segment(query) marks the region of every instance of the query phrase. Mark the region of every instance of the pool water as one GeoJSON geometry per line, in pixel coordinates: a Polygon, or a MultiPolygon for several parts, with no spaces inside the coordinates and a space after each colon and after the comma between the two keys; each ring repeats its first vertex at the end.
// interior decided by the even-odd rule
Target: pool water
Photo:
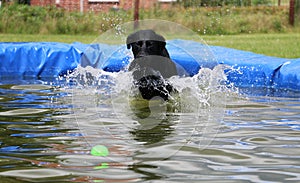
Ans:
{"type": "Polygon", "coordinates": [[[198,115],[200,111],[170,113],[160,123],[146,129],[139,129],[128,116],[122,114],[122,107],[116,109],[122,102],[109,96],[98,95],[85,89],[63,87],[39,81],[24,81],[0,85],[0,182],[172,182],[300,182],[300,94],[292,91],[276,92],[264,89],[252,89],[240,89],[238,93],[227,95],[226,100],[226,106],[215,111],[210,108],[209,113],[205,113],[209,118],[204,118],[203,122],[211,119],[211,123],[203,126],[199,122],[195,127],[195,122],[203,120],[194,118],[194,115],[198,115]],[[106,146],[109,151],[109,156],[95,156],[90,153],[91,148],[97,144],[106,146]],[[217,117],[211,114],[215,112],[223,113],[217,117]],[[201,132],[202,127],[207,129],[201,132]]]}

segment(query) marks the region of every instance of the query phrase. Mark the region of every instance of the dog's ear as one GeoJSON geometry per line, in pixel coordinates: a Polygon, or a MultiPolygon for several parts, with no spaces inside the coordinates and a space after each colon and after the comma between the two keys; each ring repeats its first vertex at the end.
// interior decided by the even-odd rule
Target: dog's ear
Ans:
{"type": "Polygon", "coordinates": [[[166,42],[160,42],[160,43],[162,47],[162,49],[161,56],[165,57],[170,58],[170,56],[166,48],[166,42]]]}
{"type": "Polygon", "coordinates": [[[129,35],[126,40],[127,49],[130,49],[132,47],[132,43],[135,42],[135,38],[137,33],[132,33],[134,34],[129,35]]]}
{"type": "Polygon", "coordinates": [[[169,58],[170,58],[170,56],[166,48],[165,47],[162,51],[162,56],[169,58]]]}

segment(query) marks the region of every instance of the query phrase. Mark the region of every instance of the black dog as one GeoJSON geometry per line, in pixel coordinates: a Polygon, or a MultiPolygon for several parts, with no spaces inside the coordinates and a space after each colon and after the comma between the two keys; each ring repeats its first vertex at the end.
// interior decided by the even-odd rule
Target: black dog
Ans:
{"type": "Polygon", "coordinates": [[[128,36],[126,41],[128,50],[132,47],[132,51],[134,56],[134,60],[130,63],[129,67],[129,71],[133,71],[134,84],[137,86],[143,98],[149,100],[157,96],[162,98],[166,101],[169,100],[171,92],[177,92],[173,87],[166,79],[172,76],[178,75],[177,71],[176,66],[172,61],[166,48],[166,42],[164,38],[160,35],[156,34],[153,30],[140,30],[128,36]]]}

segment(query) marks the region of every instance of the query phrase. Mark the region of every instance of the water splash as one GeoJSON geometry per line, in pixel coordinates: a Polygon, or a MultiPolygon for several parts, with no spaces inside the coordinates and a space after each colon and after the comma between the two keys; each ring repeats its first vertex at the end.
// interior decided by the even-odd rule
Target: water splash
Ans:
{"type": "MultiPolygon", "coordinates": [[[[164,101],[159,97],[155,97],[150,100],[144,100],[139,94],[138,88],[134,85],[132,73],[127,71],[126,67],[122,70],[118,72],[108,72],[104,71],[105,66],[115,54],[129,56],[128,51],[119,46],[115,46],[111,45],[108,54],[102,53],[102,59],[97,60],[97,64],[99,69],[88,66],[84,67],[79,66],[72,74],[68,76],[68,82],[75,84],[70,89],[72,96],[72,103],[74,107],[74,112],[78,126],[84,135],[86,141],[91,147],[102,143],[110,145],[116,144],[123,147],[134,145],[136,149],[131,153],[137,153],[140,155],[134,157],[145,158],[156,157],[167,158],[178,151],[183,146],[187,143],[191,143],[195,145],[200,149],[206,148],[210,143],[218,132],[218,128],[223,118],[226,102],[226,96],[229,90],[228,88],[226,75],[223,70],[227,69],[224,65],[218,65],[212,53],[206,44],[201,44],[198,51],[196,48],[192,53],[184,48],[188,48],[188,43],[183,45],[175,41],[171,47],[181,48],[179,53],[186,54],[198,62],[201,68],[198,73],[190,77],[186,74],[182,76],[174,76],[169,78],[169,82],[175,87],[178,92],[174,93],[168,101],[164,101]],[[176,140],[177,144],[172,143],[172,151],[163,153],[156,151],[157,147],[168,145],[176,140]],[[124,133],[120,134],[115,132],[121,130],[114,130],[121,128],[124,133]]],[[[164,21],[160,21],[156,22],[152,20],[149,22],[141,22],[141,29],[149,28],[168,33],[163,35],[168,38],[183,33],[182,38],[190,38],[194,40],[197,36],[178,25],[168,24],[164,21]]],[[[109,39],[109,43],[118,44],[123,41],[132,29],[130,24],[126,24],[102,36],[95,41],[93,45],[101,41],[109,39]]],[[[179,67],[184,70],[184,65],[179,67]]]]}
{"type": "Polygon", "coordinates": [[[149,101],[145,100],[138,96],[138,90],[133,84],[133,80],[131,72],[124,72],[112,73],[89,67],[84,68],[80,67],[69,77],[78,84],[71,88],[73,109],[78,126],[86,138],[87,143],[92,147],[98,144],[107,143],[103,137],[108,136],[116,140],[110,143],[119,144],[136,144],[143,143],[143,148],[139,151],[146,151],[142,158],[149,157],[158,157],[155,148],[175,139],[178,143],[176,147],[171,147],[175,151],[164,154],[164,158],[176,153],[184,144],[191,143],[195,145],[200,149],[206,148],[210,143],[218,132],[219,125],[223,118],[226,102],[226,95],[229,90],[226,84],[226,76],[224,73],[224,66],[220,65],[212,69],[204,68],[200,70],[198,74],[192,77],[183,77],[175,76],[169,79],[171,83],[178,91],[169,102],[154,98],[149,101]],[[113,128],[122,128],[123,134],[115,134],[113,128]],[[150,134],[157,134],[155,138],[147,136],[150,134]],[[131,134],[137,135],[136,139],[132,139],[131,134]]]}

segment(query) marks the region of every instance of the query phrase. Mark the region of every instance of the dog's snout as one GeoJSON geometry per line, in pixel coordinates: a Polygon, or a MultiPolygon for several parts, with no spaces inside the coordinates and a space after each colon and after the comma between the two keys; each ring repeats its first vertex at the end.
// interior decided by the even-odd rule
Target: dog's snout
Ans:
{"type": "Polygon", "coordinates": [[[147,44],[147,41],[140,41],[136,44],[140,47],[140,50],[136,56],[138,58],[142,57],[150,55],[149,54],[149,44],[147,44]]]}
{"type": "Polygon", "coordinates": [[[136,57],[137,58],[148,56],[150,54],[147,54],[147,52],[142,51],[138,53],[136,57]]]}

